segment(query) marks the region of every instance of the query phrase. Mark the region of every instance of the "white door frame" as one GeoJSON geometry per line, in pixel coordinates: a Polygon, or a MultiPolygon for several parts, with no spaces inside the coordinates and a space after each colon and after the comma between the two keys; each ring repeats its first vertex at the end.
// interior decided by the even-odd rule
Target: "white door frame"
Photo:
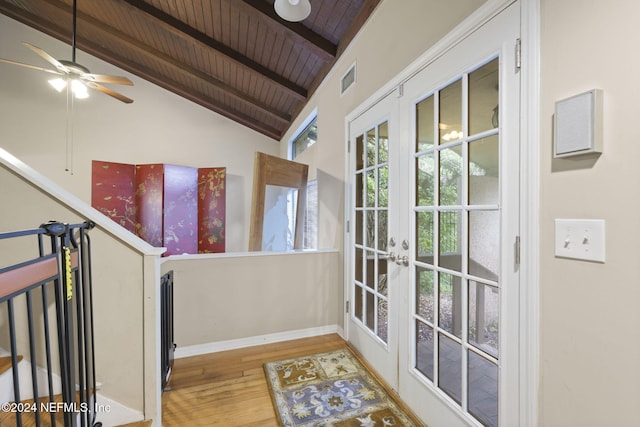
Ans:
{"type": "MultiPolygon", "coordinates": [[[[520,255],[521,288],[520,299],[520,362],[519,395],[521,404],[519,426],[536,426],[538,419],[539,352],[539,216],[540,146],[540,75],[539,71],[540,41],[540,0],[520,0],[521,4],[521,112],[520,211],[521,240],[520,255]]],[[[422,69],[428,66],[463,39],[514,2],[516,0],[489,0],[390,81],[382,87],[345,117],[345,141],[349,141],[349,123],[358,117],[422,69]]],[[[343,282],[345,302],[349,300],[349,269],[345,265],[343,282]]],[[[344,336],[349,339],[348,314],[343,310],[344,336]]],[[[345,176],[349,176],[349,158],[345,142],[345,176]]],[[[345,237],[344,255],[349,253],[349,239],[345,237]]],[[[346,190],[344,206],[349,206],[350,191],[346,190]]],[[[343,229],[347,230],[347,222],[350,217],[345,210],[343,229]]]]}

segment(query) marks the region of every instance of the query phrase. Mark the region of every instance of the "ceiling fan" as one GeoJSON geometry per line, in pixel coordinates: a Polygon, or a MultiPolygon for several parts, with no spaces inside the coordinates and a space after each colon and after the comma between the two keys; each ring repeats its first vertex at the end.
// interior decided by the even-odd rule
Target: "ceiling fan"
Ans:
{"type": "Polygon", "coordinates": [[[21,43],[34,52],[46,61],[55,67],[55,70],[0,58],[0,62],[4,62],[45,72],[60,76],[48,81],[59,93],[68,85],[76,98],[85,98],[89,97],[87,88],[92,88],[121,101],[125,103],[132,103],[133,100],[101,84],[100,83],[126,85],[134,85],[127,77],[97,74],[92,73],[85,67],[76,62],[76,30],[77,8],[77,0],[73,0],[72,56],[71,61],[56,59],[43,50],[31,44],[25,42],[21,43]]]}

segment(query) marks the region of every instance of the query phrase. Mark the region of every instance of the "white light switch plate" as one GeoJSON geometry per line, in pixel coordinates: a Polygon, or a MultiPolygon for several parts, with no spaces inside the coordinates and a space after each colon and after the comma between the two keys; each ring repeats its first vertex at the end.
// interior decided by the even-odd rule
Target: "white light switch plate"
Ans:
{"type": "Polygon", "coordinates": [[[605,263],[605,220],[567,219],[555,219],[555,255],[559,257],[578,259],[605,263]]]}

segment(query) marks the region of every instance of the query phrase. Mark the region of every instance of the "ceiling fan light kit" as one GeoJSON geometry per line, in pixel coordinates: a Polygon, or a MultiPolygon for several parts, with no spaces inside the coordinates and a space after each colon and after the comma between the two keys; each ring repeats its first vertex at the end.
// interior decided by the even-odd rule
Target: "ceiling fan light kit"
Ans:
{"type": "Polygon", "coordinates": [[[105,83],[125,85],[134,85],[127,77],[94,74],[90,73],[89,69],[75,62],[76,52],[76,47],[75,43],[76,37],[77,0],[73,0],[73,7],[72,50],[72,61],[57,60],[43,50],[35,46],[25,42],[22,44],[34,52],[47,62],[55,67],[55,70],[40,67],[0,58],[0,62],[3,62],[58,75],[59,77],[49,80],[49,84],[60,93],[67,85],[69,80],[71,81],[70,86],[75,98],[82,99],[89,97],[88,88],[92,88],[121,101],[125,103],[132,103],[133,100],[121,94],[98,83],[105,83]]]}
{"type": "Polygon", "coordinates": [[[275,12],[283,19],[292,22],[298,22],[307,18],[311,11],[311,6],[308,0],[275,0],[274,5],[275,12]]]}

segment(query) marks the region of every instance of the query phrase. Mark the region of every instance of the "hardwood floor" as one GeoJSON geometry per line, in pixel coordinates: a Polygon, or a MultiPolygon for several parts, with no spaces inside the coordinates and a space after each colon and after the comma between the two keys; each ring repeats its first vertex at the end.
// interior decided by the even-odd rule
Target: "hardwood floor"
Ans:
{"type": "Polygon", "coordinates": [[[202,426],[221,425],[227,427],[252,426],[278,426],[273,408],[262,366],[265,362],[332,350],[346,347],[346,343],[336,334],[265,345],[186,358],[176,359],[168,388],[163,394],[163,427],[202,426]]]}

